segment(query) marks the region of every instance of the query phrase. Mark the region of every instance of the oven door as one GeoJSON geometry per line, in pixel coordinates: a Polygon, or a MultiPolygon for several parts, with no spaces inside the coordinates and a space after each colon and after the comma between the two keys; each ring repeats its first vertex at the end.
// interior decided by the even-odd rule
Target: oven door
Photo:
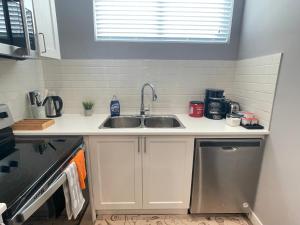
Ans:
{"type": "Polygon", "coordinates": [[[51,198],[58,189],[62,187],[62,186],[66,181],[66,175],[67,174],[63,173],[59,175],[59,177],[48,187],[42,186],[36,193],[12,218],[6,221],[5,221],[7,225],[17,225],[25,223],[35,212],[39,210],[40,207],[44,205],[47,201],[47,200],[51,198]]]}
{"type": "Polygon", "coordinates": [[[89,194],[88,189],[83,190],[83,196],[85,199],[85,203],[80,213],[76,219],[68,220],[68,216],[65,207],[65,201],[64,194],[62,186],[54,193],[52,197],[35,212],[23,225],[59,225],[66,224],[71,225],[88,224],[92,224],[92,220],[91,211],[87,210],[89,203],[89,194]]]}
{"type": "MultiPolygon", "coordinates": [[[[53,175],[40,187],[28,201],[24,204],[12,218],[4,220],[6,225],[19,225],[24,224],[24,225],[28,224],[33,225],[40,225],[40,223],[36,223],[32,222],[36,218],[33,218],[43,207],[46,204],[54,198],[61,192],[63,184],[67,181],[67,175],[63,172],[66,167],[74,156],[78,151],[80,149],[84,149],[82,145],[76,149],[53,175]]],[[[86,209],[89,201],[88,188],[82,192],[86,202],[81,212],[80,216],[82,216],[86,209]]],[[[62,211],[65,207],[64,198],[63,194],[60,198],[60,202],[64,205],[57,207],[62,207],[62,211]]],[[[51,225],[56,225],[56,223],[52,221],[51,225]]],[[[86,180],[87,184],[89,182],[86,180]]],[[[45,219],[44,222],[48,219],[45,219]]],[[[58,224],[60,225],[61,221],[58,224]]]]}
{"type": "Polygon", "coordinates": [[[2,56],[19,59],[31,58],[35,58],[37,55],[36,34],[35,23],[32,0],[0,0],[0,53],[2,56]]]}

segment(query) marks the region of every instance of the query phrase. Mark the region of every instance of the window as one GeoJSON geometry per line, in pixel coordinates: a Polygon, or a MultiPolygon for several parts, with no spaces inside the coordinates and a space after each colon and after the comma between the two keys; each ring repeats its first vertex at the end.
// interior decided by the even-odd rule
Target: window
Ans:
{"type": "Polygon", "coordinates": [[[234,0],[94,0],[94,15],[95,37],[97,41],[106,40],[135,41],[150,41],[183,42],[218,43],[225,43],[229,42],[230,37],[232,17],[234,0]]]}

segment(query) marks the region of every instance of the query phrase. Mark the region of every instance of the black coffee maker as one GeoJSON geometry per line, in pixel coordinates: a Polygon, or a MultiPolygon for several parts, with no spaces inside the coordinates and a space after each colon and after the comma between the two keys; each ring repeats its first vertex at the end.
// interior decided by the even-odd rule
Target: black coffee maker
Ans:
{"type": "Polygon", "coordinates": [[[205,111],[204,113],[205,117],[210,118],[208,119],[219,120],[225,118],[226,112],[226,105],[224,95],[224,90],[218,89],[206,89],[205,94],[205,111]]]}

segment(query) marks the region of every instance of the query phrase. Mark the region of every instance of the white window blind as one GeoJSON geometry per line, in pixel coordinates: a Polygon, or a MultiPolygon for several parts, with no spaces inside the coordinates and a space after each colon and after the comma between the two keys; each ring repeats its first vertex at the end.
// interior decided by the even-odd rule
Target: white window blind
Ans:
{"type": "Polygon", "coordinates": [[[203,42],[224,43],[228,42],[230,37],[232,17],[234,0],[94,0],[94,16],[95,36],[96,40],[116,40],[139,41],[166,41],[203,42]]]}

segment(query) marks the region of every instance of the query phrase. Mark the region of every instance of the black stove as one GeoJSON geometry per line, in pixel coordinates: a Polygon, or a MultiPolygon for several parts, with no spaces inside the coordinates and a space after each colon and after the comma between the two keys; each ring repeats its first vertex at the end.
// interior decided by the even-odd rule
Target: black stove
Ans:
{"type": "Polygon", "coordinates": [[[17,137],[11,140],[3,146],[0,146],[0,202],[6,203],[8,209],[4,215],[8,216],[15,213],[18,208],[23,205],[35,190],[53,174],[59,167],[72,153],[82,142],[82,137],[78,136],[68,137],[61,137],[63,136],[56,137],[50,136],[52,137],[17,137]]]}
{"type": "Polygon", "coordinates": [[[5,221],[13,217],[32,197],[36,198],[44,192],[66,167],[71,159],[76,153],[78,149],[82,146],[83,140],[83,136],[14,136],[11,127],[0,129],[0,203],[6,203],[7,209],[2,216],[5,221]]]}

